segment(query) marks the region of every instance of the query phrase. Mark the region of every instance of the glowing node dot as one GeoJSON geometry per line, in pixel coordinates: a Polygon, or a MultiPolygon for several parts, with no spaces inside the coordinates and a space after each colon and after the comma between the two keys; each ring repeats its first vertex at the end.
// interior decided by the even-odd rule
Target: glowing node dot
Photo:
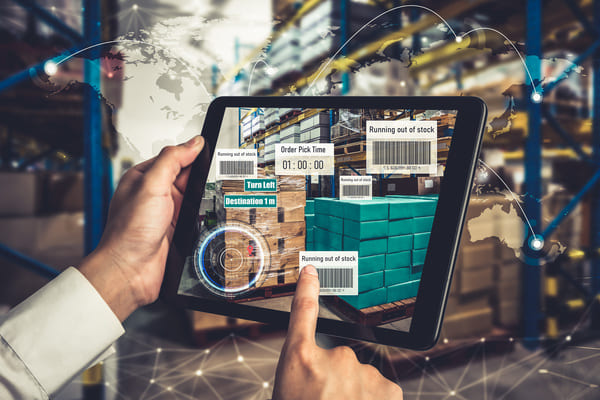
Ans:
{"type": "Polygon", "coordinates": [[[509,339],[509,342],[513,342],[514,340],[513,336],[512,338],[511,336],[509,339]]]}
{"type": "Polygon", "coordinates": [[[462,36],[457,36],[455,40],[457,43],[461,43],[463,39],[462,36]]]}
{"type": "Polygon", "coordinates": [[[426,360],[428,362],[430,359],[429,355],[428,357],[427,355],[425,358],[425,362],[426,360]]]}
{"type": "Polygon", "coordinates": [[[155,379],[150,379],[149,382],[150,384],[154,384],[155,383],[155,379]]]}
{"type": "Polygon", "coordinates": [[[482,342],[482,343],[486,341],[485,337],[481,337],[483,338],[480,338],[480,342],[482,342]]]}
{"type": "Polygon", "coordinates": [[[446,344],[450,341],[446,338],[444,338],[443,341],[444,344],[446,344]]]}
{"type": "Polygon", "coordinates": [[[400,86],[403,87],[407,86],[406,85],[406,80],[405,82],[404,80],[400,82],[400,86]]]}
{"type": "Polygon", "coordinates": [[[109,72],[107,75],[108,78],[111,79],[115,76],[114,75],[112,72],[109,72]]]}
{"type": "Polygon", "coordinates": [[[55,6],[51,6],[51,11],[54,12],[56,11],[56,7],[55,6]]]}
{"type": "Polygon", "coordinates": [[[44,65],[44,71],[48,76],[52,76],[56,74],[58,70],[58,66],[55,62],[51,61],[47,61],[44,65]]]}
{"type": "Polygon", "coordinates": [[[565,338],[565,339],[567,342],[572,340],[572,337],[569,335],[568,334],[565,338]]]}
{"type": "Polygon", "coordinates": [[[532,249],[537,251],[542,249],[544,244],[544,243],[543,239],[539,238],[535,238],[531,241],[530,246],[532,249]]]}
{"type": "Polygon", "coordinates": [[[157,353],[161,353],[162,351],[162,347],[161,349],[160,347],[156,349],[156,351],[157,353]]]}
{"type": "Polygon", "coordinates": [[[170,386],[165,389],[168,391],[172,391],[173,388],[170,386]]]}
{"type": "Polygon", "coordinates": [[[541,369],[537,371],[541,374],[545,374],[548,373],[548,370],[546,369],[541,369]]]}
{"type": "Polygon", "coordinates": [[[535,103],[540,103],[542,100],[542,94],[538,92],[533,92],[531,96],[531,100],[535,103]]]}
{"type": "Polygon", "coordinates": [[[263,388],[268,388],[269,387],[269,383],[265,381],[264,383],[263,381],[263,388]]]}
{"type": "Polygon", "coordinates": [[[244,357],[241,355],[240,354],[237,358],[238,363],[239,362],[243,362],[244,361],[244,357]]]}
{"type": "Polygon", "coordinates": [[[196,372],[195,370],[195,375],[197,376],[201,376],[203,373],[203,371],[201,370],[197,370],[196,372]]]}
{"type": "Polygon", "coordinates": [[[451,396],[455,396],[456,395],[456,391],[453,390],[449,392],[450,397],[451,396]]]}
{"type": "Polygon", "coordinates": [[[105,382],[105,386],[107,387],[111,385],[110,384],[109,382],[105,382]]]}
{"type": "Polygon", "coordinates": [[[138,6],[137,4],[133,4],[132,6],[132,10],[135,11],[137,11],[139,7],[138,6]]]}
{"type": "Polygon", "coordinates": [[[592,388],[596,388],[599,386],[595,384],[590,384],[589,387],[592,388]]]}
{"type": "Polygon", "coordinates": [[[210,353],[210,349],[206,349],[204,352],[205,354],[209,354],[210,353]]]}

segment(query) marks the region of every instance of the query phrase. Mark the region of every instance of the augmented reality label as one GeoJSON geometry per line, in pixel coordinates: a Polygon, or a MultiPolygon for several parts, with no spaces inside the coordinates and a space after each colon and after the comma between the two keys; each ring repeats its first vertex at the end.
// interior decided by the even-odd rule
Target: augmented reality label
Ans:
{"type": "Polygon", "coordinates": [[[334,147],[332,143],[300,143],[296,144],[277,144],[275,147],[275,173],[278,175],[302,175],[302,176],[314,174],[321,175],[334,175],[334,147]]]}
{"type": "Polygon", "coordinates": [[[372,176],[340,176],[339,182],[340,186],[340,200],[368,200],[372,199],[372,176]]]}
{"type": "Polygon", "coordinates": [[[216,177],[217,180],[225,180],[251,178],[257,178],[257,149],[225,149],[221,150],[217,149],[215,152],[217,166],[216,177]]]}
{"type": "Polygon", "coordinates": [[[319,278],[320,288],[320,295],[358,295],[358,251],[304,251],[299,253],[299,260],[300,272],[306,265],[313,265],[317,270],[319,278]]]}

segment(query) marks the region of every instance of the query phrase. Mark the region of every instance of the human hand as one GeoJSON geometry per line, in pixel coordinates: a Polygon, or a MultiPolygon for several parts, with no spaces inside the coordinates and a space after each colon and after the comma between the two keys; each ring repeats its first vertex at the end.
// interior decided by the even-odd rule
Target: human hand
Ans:
{"type": "Polygon", "coordinates": [[[319,307],[318,299],[319,293],[319,283],[316,269],[312,266],[305,266],[301,273],[293,300],[287,337],[281,353],[276,373],[273,396],[273,400],[326,399],[403,399],[402,391],[399,386],[383,377],[376,368],[368,364],[361,364],[351,348],[343,346],[328,350],[317,347],[315,339],[315,333],[319,307]]]}
{"type": "Polygon", "coordinates": [[[87,257],[83,260],[80,270],[98,291],[117,316],[122,321],[140,306],[154,302],[158,296],[164,273],[166,260],[189,175],[189,167],[204,147],[204,138],[197,136],[184,144],[165,147],[158,156],[132,167],[121,179],[112,199],[105,229],[98,247],[87,257]]]}

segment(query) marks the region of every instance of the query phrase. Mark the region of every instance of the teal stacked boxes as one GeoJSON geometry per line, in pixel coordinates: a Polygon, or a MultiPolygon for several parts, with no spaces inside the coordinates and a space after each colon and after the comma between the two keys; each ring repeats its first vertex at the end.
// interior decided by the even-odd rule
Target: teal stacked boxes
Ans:
{"type": "Polygon", "coordinates": [[[336,211],[343,215],[343,251],[357,251],[359,258],[358,264],[359,274],[358,280],[359,286],[359,296],[339,296],[354,307],[361,309],[386,303],[387,294],[384,281],[385,255],[387,251],[388,221],[388,201],[384,198],[374,198],[370,200],[352,200],[340,201],[336,211]]]}
{"type": "Polygon", "coordinates": [[[314,200],[306,199],[305,212],[306,236],[305,247],[307,251],[313,251],[314,249],[314,200]]]}
{"type": "Polygon", "coordinates": [[[317,198],[314,200],[315,222],[315,236],[314,249],[318,251],[341,251],[343,248],[343,220],[341,212],[336,207],[338,200],[330,198],[317,198]]]}

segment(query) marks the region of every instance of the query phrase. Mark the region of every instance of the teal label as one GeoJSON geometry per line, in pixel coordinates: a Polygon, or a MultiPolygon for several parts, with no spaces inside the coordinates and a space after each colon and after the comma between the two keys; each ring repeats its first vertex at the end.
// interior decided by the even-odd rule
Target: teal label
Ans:
{"type": "Polygon", "coordinates": [[[224,195],[224,207],[229,208],[277,208],[277,195],[224,195]]]}
{"type": "Polygon", "coordinates": [[[244,179],[244,192],[277,192],[277,179],[244,179]]]}

